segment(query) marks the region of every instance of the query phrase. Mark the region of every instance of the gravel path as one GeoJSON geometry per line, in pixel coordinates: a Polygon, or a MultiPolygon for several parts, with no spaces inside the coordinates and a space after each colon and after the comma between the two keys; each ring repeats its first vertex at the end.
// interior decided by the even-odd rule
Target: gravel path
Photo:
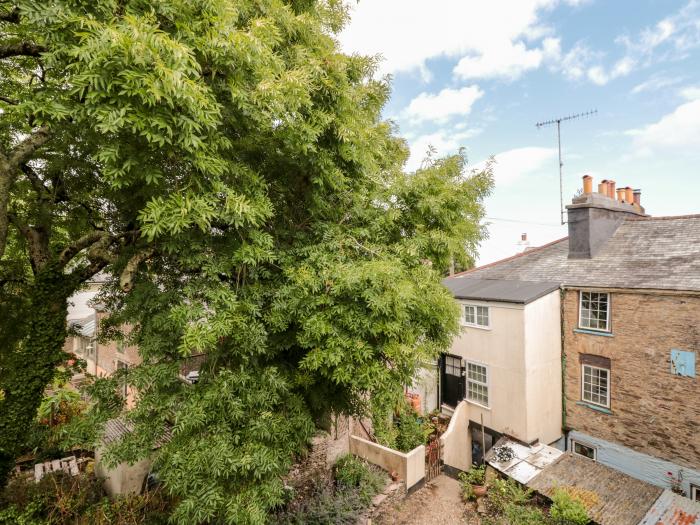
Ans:
{"type": "Polygon", "coordinates": [[[381,525],[442,525],[479,523],[475,519],[474,513],[468,511],[461,499],[459,482],[444,475],[440,475],[424,487],[414,493],[392,509],[388,509],[382,516],[378,517],[374,523],[381,525]]]}

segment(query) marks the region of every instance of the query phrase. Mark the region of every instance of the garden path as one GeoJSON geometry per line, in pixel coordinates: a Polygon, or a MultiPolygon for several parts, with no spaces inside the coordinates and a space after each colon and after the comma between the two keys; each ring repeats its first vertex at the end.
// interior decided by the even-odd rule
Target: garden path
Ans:
{"type": "Polygon", "coordinates": [[[479,523],[476,513],[467,509],[461,498],[461,491],[459,482],[445,475],[440,475],[420,489],[392,508],[387,509],[383,514],[376,519],[375,523],[379,525],[441,525],[464,524],[470,525],[479,523]]]}

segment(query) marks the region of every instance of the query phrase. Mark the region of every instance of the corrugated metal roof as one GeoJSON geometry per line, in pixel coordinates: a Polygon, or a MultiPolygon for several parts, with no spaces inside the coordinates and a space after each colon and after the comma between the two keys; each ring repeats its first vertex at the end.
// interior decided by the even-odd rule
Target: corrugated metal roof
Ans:
{"type": "Polygon", "coordinates": [[[640,521],[662,493],[662,489],[589,459],[574,455],[568,452],[546,467],[528,483],[529,487],[550,498],[556,488],[570,486],[591,492],[594,500],[587,509],[590,517],[599,525],[638,525],[640,521]]]}
{"type": "Polygon", "coordinates": [[[92,315],[82,319],[73,320],[69,320],[69,325],[71,328],[76,327],[80,335],[84,337],[91,338],[95,336],[96,328],[96,319],[94,315],[92,315]]]}
{"type": "MultiPolygon", "coordinates": [[[[132,423],[121,418],[115,418],[106,422],[102,439],[105,444],[109,444],[121,440],[126,435],[132,432],[134,427],[132,423]]],[[[162,436],[155,442],[154,450],[166,443],[173,437],[170,429],[166,428],[162,436]]]]}
{"type": "Polygon", "coordinates": [[[450,277],[443,280],[443,284],[452,292],[455,298],[477,300],[527,304],[558,289],[560,284],[551,282],[540,282],[498,279],[482,279],[466,277],[450,277]]]}
{"type": "Polygon", "coordinates": [[[593,259],[568,259],[568,237],[521,254],[462,273],[463,278],[495,279],[560,283],[564,285],[609,288],[661,289],[700,291],[700,215],[691,216],[646,218],[624,221],[593,259]]]}
{"type": "Polygon", "coordinates": [[[691,499],[676,494],[669,490],[665,490],[652,506],[644,517],[639,523],[639,525],[700,525],[700,503],[692,501],[691,499]]]}

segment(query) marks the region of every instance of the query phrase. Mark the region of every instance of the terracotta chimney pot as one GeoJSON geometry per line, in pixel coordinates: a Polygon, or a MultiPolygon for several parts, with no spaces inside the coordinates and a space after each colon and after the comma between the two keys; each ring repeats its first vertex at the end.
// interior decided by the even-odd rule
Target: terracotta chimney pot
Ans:
{"type": "Polygon", "coordinates": [[[592,176],[588,175],[584,175],[583,178],[583,193],[588,194],[592,193],[592,183],[593,179],[592,176]]]}
{"type": "Polygon", "coordinates": [[[634,204],[641,206],[641,189],[637,189],[633,190],[633,196],[634,204]]]}
{"type": "Polygon", "coordinates": [[[608,194],[608,182],[610,182],[606,179],[601,181],[598,185],[598,192],[603,195],[607,196],[608,194]]]}
{"type": "Polygon", "coordinates": [[[627,186],[626,188],[625,186],[625,202],[629,204],[633,204],[634,199],[633,198],[633,190],[631,187],[627,186]]]}
{"type": "Polygon", "coordinates": [[[608,195],[611,199],[615,199],[615,181],[613,180],[609,180],[608,183],[608,195]]]}
{"type": "Polygon", "coordinates": [[[617,200],[621,203],[625,201],[625,189],[623,188],[619,188],[615,191],[617,191],[617,200]]]}

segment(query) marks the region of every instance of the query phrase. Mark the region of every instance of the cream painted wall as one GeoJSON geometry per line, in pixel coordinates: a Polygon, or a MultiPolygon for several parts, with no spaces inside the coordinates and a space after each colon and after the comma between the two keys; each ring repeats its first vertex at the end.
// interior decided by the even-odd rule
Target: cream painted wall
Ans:
{"type": "Polygon", "coordinates": [[[482,415],[485,426],[499,432],[508,434],[523,441],[527,441],[527,410],[525,392],[524,329],[524,309],[523,305],[477,301],[460,301],[461,304],[472,304],[490,307],[490,329],[463,326],[460,334],[453,342],[450,352],[467,360],[488,366],[489,406],[484,407],[466,400],[470,403],[469,419],[480,424],[482,415]]]}
{"type": "Polygon", "coordinates": [[[490,328],[486,329],[463,326],[460,335],[454,341],[450,352],[467,360],[488,366],[489,406],[484,407],[469,401],[469,419],[477,423],[481,422],[482,415],[485,426],[527,443],[537,440],[548,444],[561,437],[561,413],[560,304],[559,289],[527,305],[476,301],[460,301],[460,303],[490,306],[490,328]]]}
{"type": "Polygon", "coordinates": [[[536,437],[546,444],[550,444],[562,437],[562,386],[561,363],[561,311],[560,292],[557,290],[525,306],[525,348],[526,378],[527,426],[529,441],[536,437]]]}

